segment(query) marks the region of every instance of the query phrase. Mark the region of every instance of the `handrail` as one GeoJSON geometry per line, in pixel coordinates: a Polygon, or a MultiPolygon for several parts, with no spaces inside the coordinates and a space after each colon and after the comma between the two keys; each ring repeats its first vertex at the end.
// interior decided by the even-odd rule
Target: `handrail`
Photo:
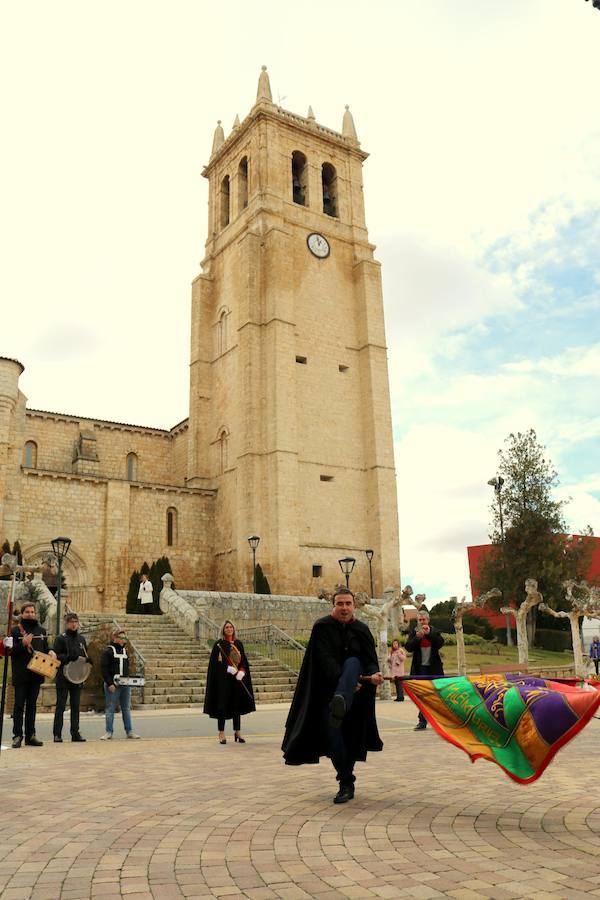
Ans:
{"type": "Polygon", "coordinates": [[[300,670],[304,656],[305,650],[304,646],[287,634],[277,626],[272,624],[238,629],[237,633],[239,638],[243,640],[250,652],[268,658],[274,659],[287,670],[297,675],[300,670]]]}

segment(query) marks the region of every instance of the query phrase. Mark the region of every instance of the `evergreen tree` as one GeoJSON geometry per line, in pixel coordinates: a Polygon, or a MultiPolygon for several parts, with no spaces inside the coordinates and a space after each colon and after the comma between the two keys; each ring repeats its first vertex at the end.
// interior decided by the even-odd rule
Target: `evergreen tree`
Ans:
{"type": "Polygon", "coordinates": [[[263,572],[263,571],[261,566],[259,562],[256,566],[256,594],[271,594],[270,586],[267,578],[263,572]]]}
{"type": "Polygon", "coordinates": [[[140,581],[140,572],[136,570],[131,575],[126,602],[126,613],[130,614],[137,612],[138,596],[140,581]]]}
{"type": "MultiPolygon", "coordinates": [[[[528,432],[508,435],[506,449],[499,451],[498,472],[504,480],[501,492],[496,492],[492,510],[492,550],[483,562],[479,573],[477,590],[482,592],[498,586],[504,593],[497,606],[514,599],[518,605],[524,597],[524,580],[529,577],[536,578],[546,603],[559,610],[564,600],[563,581],[569,578],[584,579],[589,569],[593,547],[591,528],[586,528],[581,541],[574,541],[567,535],[563,510],[566,502],[553,499],[552,491],[558,484],[558,476],[551,462],[545,458],[545,448],[539,444],[535,431],[531,428],[528,432]]],[[[530,638],[533,643],[536,612],[532,609],[530,638]]]]}

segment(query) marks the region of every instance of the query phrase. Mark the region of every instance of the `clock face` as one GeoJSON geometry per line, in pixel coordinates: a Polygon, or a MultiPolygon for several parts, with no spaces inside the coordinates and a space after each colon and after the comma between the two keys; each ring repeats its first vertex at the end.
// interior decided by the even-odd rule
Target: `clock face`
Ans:
{"type": "Polygon", "coordinates": [[[318,258],[323,259],[329,256],[330,252],[330,245],[325,237],[318,233],[312,233],[308,235],[307,240],[308,247],[312,254],[318,258]]]}

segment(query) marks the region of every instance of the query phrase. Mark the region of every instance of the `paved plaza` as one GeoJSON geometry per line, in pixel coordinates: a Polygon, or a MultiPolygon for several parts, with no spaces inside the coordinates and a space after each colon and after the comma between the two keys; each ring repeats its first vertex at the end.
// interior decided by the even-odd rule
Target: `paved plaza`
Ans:
{"type": "MultiPolygon", "coordinates": [[[[287,898],[453,897],[462,900],[481,898],[574,898],[600,895],[600,795],[598,791],[600,721],[594,720],[554,761],[538,783],[524,787],[513,783],[496,767],[483,762],[475,764],[432,732],[412,732],[416,712],[410,702],[377,706],[385,750],[359,766],[356,799],[343,806],[332,805],[335,784],[330,763],[296,768],[284,767],[279,749],[286,707],[263,708],[245,720],[248,743],[218,745],[212,724],[196,710],[135,715],[135,726],[145,739],[126,742],[119,721],[113,742],[100,742],[101,717],[83,719],[88,742],[1,751],[0,782],[4,802],[0,859],[0,895],[3,900],[110,900],[121,897],[142,900],[206,897],[287,898]]],[[[38,732],[46,737],[50,722],[42,718],[38,732]]],[[[6,719],[4,745],[11,729],[6,719]]]]}

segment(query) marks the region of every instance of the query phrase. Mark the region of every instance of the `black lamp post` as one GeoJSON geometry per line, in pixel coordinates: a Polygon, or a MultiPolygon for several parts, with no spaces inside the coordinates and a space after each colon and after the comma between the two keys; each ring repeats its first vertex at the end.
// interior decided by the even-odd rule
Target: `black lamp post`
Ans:
{"type": "Polygon", "coordinates": [[[349,588],[349,582],[350,576],[352,572],[356,562],[355,558],[349,557],[345,557],[338,561],[341,569],[345,577],[346,583],[346,587],[349,588]]]}
{"type": "MultiPolygon", "coordinates": [[[[503,549],[503,553],[502,560],[504,569],[504,531],[502,501],[502,488],[505,480],[500,476],[496,476],[486,483],[493,488],[498,502],[499,518],[501,541],[503,549]]],[[[510,614],[506,613],[505,616],[507,639],[507,646],[513,646],[512,633],[510,623],[510,614]]],[[[504,585],[501,586],[502,600],[502,605],[504,605],[504,585]]]]}
{"type": "Polygon", "coordinates": [[[372,570],[372,560],[375,552],[371,549],[366,549],[365,553],[367,557],[369,565],[371,599],[373,599],[374,595],[373,577],[372,570]]]}
{"type": "Polygon", "coordinates": [[[52,549],[58,565],[58,577],[56,597],[56,635],[60,635],[61,621],[61,599],[62,577],[62,568],[63,562],[69,551],[71,543],[71,539],[64,537],[57,537],[51,541],[52,549]]]}
{"type": "Polygon", "coordinates": [[[260,540],[260,536],[253,535],[248,538],[248,542],[252,551],[253,557],[253,593],[256,593],[256,550],[259,544],[260,540]]]}

